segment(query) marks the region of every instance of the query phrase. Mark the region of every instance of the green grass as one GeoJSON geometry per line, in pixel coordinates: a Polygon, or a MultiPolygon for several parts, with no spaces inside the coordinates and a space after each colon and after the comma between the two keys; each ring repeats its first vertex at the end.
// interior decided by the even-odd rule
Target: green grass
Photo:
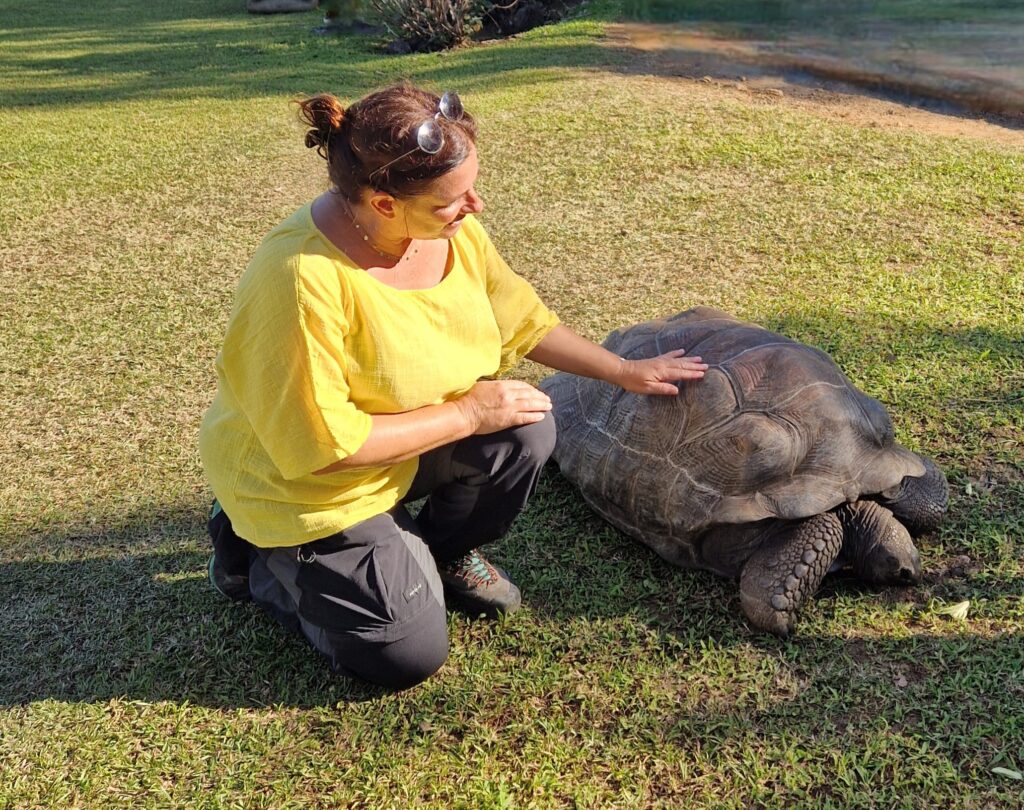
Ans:
{"type": "MultiPolygon", "coordinates": [[[[844,125],[763,97],[741,97],[714,86],[631,75],[600,42],[601,25],[587,18],[532,32],[512,42],[435,55],[382,58],[367,37],[329,41],[309,34],[317,16],[247,17],[240,2],[103,2],[69,11],[67,3],[0,0],[0,322],[0,458],[0,806],[679,807],[1019,807],[1023,785],[990,769],[1024,769],[1024,461],[1024,246],[1024,161],[1020,152],[983,143],[844,125]],[[252,608],[218,601],[205,583],[207,493],[195,448],[197,425],[215,387],[213,365],[237,278],[265,230],[324,186],[321,161],[305,149],[289,98],[325,88],[352,97],[398,75],[459,91],[480,122],[486,223],[508,259],[576,330],[597,339],[619,325],[709,303],[827,349],[858,384],[889,407],[901,442],[935,457],[951,477],[950,520],[921,546],[926,580],[915,588],[874,590],[848,580],[829,581],[802,614],[796,637],[782,641],[753,634],[741,617],[736,585],[707,574],[674,570],[599,521],[552,468],[534,501],[493,556],[512,570],[525,595],[525,610],[496,625],[451,616],[452,658],[423,686],[398,696],[330,676],[316,655],[252,608]],[[970,599],[965,622],[939,616],[934,608],[970,599]]],[[[527,363],[520,376],[537,381],[542,370],[527,363]]]]}

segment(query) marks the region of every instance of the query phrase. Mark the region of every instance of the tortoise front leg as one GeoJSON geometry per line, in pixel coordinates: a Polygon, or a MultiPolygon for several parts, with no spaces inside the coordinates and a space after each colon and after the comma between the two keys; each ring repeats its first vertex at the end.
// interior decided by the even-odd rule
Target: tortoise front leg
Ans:
{"type": "Polygon", "coordinates": [[[782,636],[788,635],[794,624],[797,611],[805,599],[816,591],[840,551],[843,541],[843,526],[835,514],[825,513],[797,522],[780,522],[745,564],[740,579],[741,605],[751,623],[757,628],[782,636]]]}

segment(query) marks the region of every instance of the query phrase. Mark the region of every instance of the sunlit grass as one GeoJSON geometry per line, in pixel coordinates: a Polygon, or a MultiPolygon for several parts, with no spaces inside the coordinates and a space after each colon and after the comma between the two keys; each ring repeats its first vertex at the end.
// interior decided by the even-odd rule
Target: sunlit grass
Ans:
{"type": "MultiPolygon", "coordinates": [[[[771,99],[732,96],[713,86],[629,75],[601,45],[599,24],[586,19],[450,54],[384,59],[367,38],[336,41],[310,35],[316,14],[252,19],[237,2],[103,3],[68,14],[67,4],[0,1],[0,284],[0,390],[3,394],[0,495],[0,807],[138,805],[439,807],[664,806],[1015,806],[1020,785],[990,768],[1024,766],[1022,609],[1024,381],[1024,159],[1008,147],[837,124],[771,99]],[[452,657],[435,679],[397,696],[331,677],[316,655],[253,609],[219,602],[204,581],[206,490],[195,447],[197,424],[214,391],[213,364],[238,276],[265,230],[324,186],[322,162],[305,148],[289,99],[324,88],[352,97],[399,75],[459,91],[480,122],[484,220],[512,266],[529,278],[568,324],[596,339],[618,326],[700,304],[717,306],[827,349],[856,383],[888,405],[901,441],[936,458],[949,474],[954,495],[948,525],[923,544],[924,584],[879,592],[845,580],[826,583],[787,642],[753,635],[741,617],[735,584],[701,573],[672,570],[595,518],[553,468],[496,557],[513,572],[525,595],[524,611],[497,625],[451,617],[452,657]],[[972,608],[962,621],[933,610],[967,599],[972,608]]],[[[543,371],[527,363],[517,373],[535,382],[543,371]]]]}

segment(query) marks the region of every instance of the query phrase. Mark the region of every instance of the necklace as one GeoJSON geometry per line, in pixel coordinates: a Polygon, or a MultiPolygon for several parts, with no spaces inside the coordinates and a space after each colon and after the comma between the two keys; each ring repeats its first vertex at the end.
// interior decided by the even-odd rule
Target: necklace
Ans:
{"type": "MultiPolygon", "coordinates": [[[[343,201],[348,216],[354,227],[362,236],[363,241],[367,243],[368,247],[382,257],[397,262],[401,261],[403,258],[402,254],[397,255],[380,249],[374,243],[367,232],[360,225],[355,217],[355,213],[347,201],[343,201]]],[[[404,255],[404,261],[408,261],[418,253],[418,247],[413,247],[411,251],[407,250],[404,255]]],[[[410,245],[412,244],[412,240],[410,240],[410,245]]]]}

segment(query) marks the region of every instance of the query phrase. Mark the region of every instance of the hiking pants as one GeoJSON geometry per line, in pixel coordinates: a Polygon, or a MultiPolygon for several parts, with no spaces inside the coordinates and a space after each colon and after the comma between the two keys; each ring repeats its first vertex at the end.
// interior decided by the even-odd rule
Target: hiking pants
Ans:
{"type": "Polygon", "coordinates": [[[534,491],[541,469],[554,448],[554,418],[549,414],[541,422],[484,435],[474,435],[429,451],[420,457],[418,470],[409,493],[392,509],[325,538],[297,546],[274,548],[255,547],[232,533],[229,516],[221,512],[211,519],[209,527],[219,565],[229,574],[248,574],[251,599],[288,629],[302,634],[329,662],[334,671],[398,690],[424,681],[442,666],[448,655],[445,603],[437,567],[505,534],[534,491]],[[426,500],[415,519],[405,505],[426,496],[426,500]]]}

